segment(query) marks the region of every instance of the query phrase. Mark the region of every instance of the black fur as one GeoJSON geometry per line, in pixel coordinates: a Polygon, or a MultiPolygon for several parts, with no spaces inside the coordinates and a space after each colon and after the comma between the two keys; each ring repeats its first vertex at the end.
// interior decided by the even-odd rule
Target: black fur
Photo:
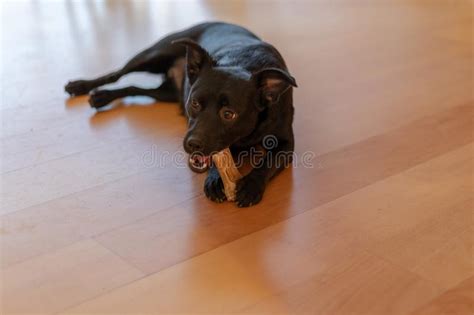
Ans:
{"type": "MultiPolygon", "coordinates": [[[[290,164],[294,145],[292,125],[294,110],[292,100],[292,87],[297,85],[294,78],[290,75],[282,57],[272,45],[264,42],[251,32],[239,26],[225,23],[215,22],[200,24],[186,30],[169,35],[133,58],[121,69],[93,80],[81,80],[69,82],[64,89],[71,95],[78,95],[90,93],[90,105],[95,108],[103,107],[118,98],[133,95],[146,95],[161,101],[179,101],[188,119],[189,127],[183,143],[185,150],[189,153],[200,152],[204,155],[209,155],[230,146],[233,156],[261,144],[265,136],[273,136],[277,141],[261,163],[237,184],[237,206],[248,206],[258,203],[262,197],[268,180],[290,164]],[[165,75],[166,79],[162,85],[154,89],[143,89],[136,87],[130,87],[113,90],[95,90],[99,86],[117,81],[122,76],[136,70],[165,75]],[[286,152],[283,162],[280,153],[286,152]]],[[[205,183],[205,194],[210,199],[218,203],[226,199],[222,191],[222,182],[216,169],[212,165],[205,183]]]]}

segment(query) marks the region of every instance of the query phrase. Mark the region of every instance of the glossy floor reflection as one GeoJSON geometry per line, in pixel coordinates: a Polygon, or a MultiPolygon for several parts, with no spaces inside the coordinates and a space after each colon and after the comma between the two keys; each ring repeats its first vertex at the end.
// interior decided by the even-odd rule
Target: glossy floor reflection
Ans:
{"type": "MultiPolygon", "coordinates": [[[[374,314],[469,314],[473,312],[472,215],[472,128],[473,106],[472,4],[468,1],[258,1],[82,1],[3,1],[1,15],[2,34],[1,145],[0,228],[3,314],[135,313],[374,314]],[[245,25],[280,50],[299,86],[295,91],[296,155],[315,154],[310,168],[299,166],[284,172],[270,184],[260,205],[242,210],[229,203],[215,204],[205,199],[202,190],[204,176],[195,174],[168,156],[181,150],[186,123],[176,104],[156,103],[145,97],[125,98],[99,114],[88,106],[86,97],[68,99],[62,88],[69,79],[95,77],[121,67],[125,61],[166,34],[206,20],[222,20],[245,25]]],[[[156,86],[161,78],[144,74],[133,74],[116,85],[156,86]]]]}

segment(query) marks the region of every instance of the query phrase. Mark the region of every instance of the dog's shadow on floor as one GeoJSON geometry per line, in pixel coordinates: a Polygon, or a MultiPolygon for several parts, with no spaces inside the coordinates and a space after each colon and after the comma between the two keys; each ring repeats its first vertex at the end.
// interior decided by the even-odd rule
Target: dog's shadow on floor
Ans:
{"type": "Polygon", "coordinates": [[[82,109],[87,106],[92,113],[89,119],[89,124],[91,128],[99,132],[111,129],[117,132],[127,132],[129,137],[137,136],[154,137],[183,137],[186,131],[186,119],[181,113],[179,104],[175,103],[171,103],[157,102],[151,98],[147,97],[129,97],[115,101],[108,105],[98,110],[89,107],[88,100],[88,96],[80,96],[66,100],[66,108],[69,110],[82,109]]]}

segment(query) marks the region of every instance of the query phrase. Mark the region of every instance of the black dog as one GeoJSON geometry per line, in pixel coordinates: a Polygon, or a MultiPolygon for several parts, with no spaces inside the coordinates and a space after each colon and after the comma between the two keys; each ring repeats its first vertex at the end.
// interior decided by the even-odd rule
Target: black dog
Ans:
{"type": "MultiPolygon", "coordinates": [[[[255,204],[261,200],[268,180],[290,164],[294,145],[292,123],[294,110],[292,102],[292,86],[296,87],[295,79],[289,74],[283,58],[273,46],[264,42],[251,32],[237,25],[216,22],[200,24],[186,30],[169,35],[133,58],[121,69],[93,80],[79,80],[68,83],[64,89],[71,95],[82,95],[91,92],[89,101],[92,107],[99,108],[118,98],[135,95],[144,95],[152,97],[159,101],[179,101],[189,121],[189,128],[184,140],[185,151],[191,154],[199,151],[201,157],[190,160],[194,170],[205,169],[210,163],[209,155],[230,146],[233,156],[249,151],[269,136],[274,140],[262,161],[238,183],[236,201],[238,206],[243,207],[255,204]],[[144,89],[136,87],[130,87],[113,90],[92,90],[102,85],[114,82],[124,75],[136,71],[141,71],[166,75],[165,82],[155,89],[144,89]]],[[[222,202],[225,198],[222,181],[216,168],[211,164],[204,188],[206,196],[213,201],[222,202]]]]}

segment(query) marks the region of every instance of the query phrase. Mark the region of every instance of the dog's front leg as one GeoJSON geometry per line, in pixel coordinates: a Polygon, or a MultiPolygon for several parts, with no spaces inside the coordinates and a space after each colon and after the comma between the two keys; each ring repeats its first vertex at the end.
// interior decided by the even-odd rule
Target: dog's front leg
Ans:
{"type": "Polygon", "coordinates": [[[217,169],[215,165],[211,165],[210,170],[209,168],[208,175],[204,184],[204,190],[206,197],[212,201],[220,203],[226,200],[226,196],[224,192],[224,187],[223,182],[217,169]]]}
{"type": "Polygon", "coordinates": [[[241,179],[237,184],[236,202],[238,207],[246,207],[254,205],[260,202],[263,196],[267,184],[269,180],[291,164],[293,156],[293,150],[294,148],[293,141],[288,141],[278,145],[275,149],[269,150],[266,154],[263,160],[256,164],[251,172],[241,179]]]}

